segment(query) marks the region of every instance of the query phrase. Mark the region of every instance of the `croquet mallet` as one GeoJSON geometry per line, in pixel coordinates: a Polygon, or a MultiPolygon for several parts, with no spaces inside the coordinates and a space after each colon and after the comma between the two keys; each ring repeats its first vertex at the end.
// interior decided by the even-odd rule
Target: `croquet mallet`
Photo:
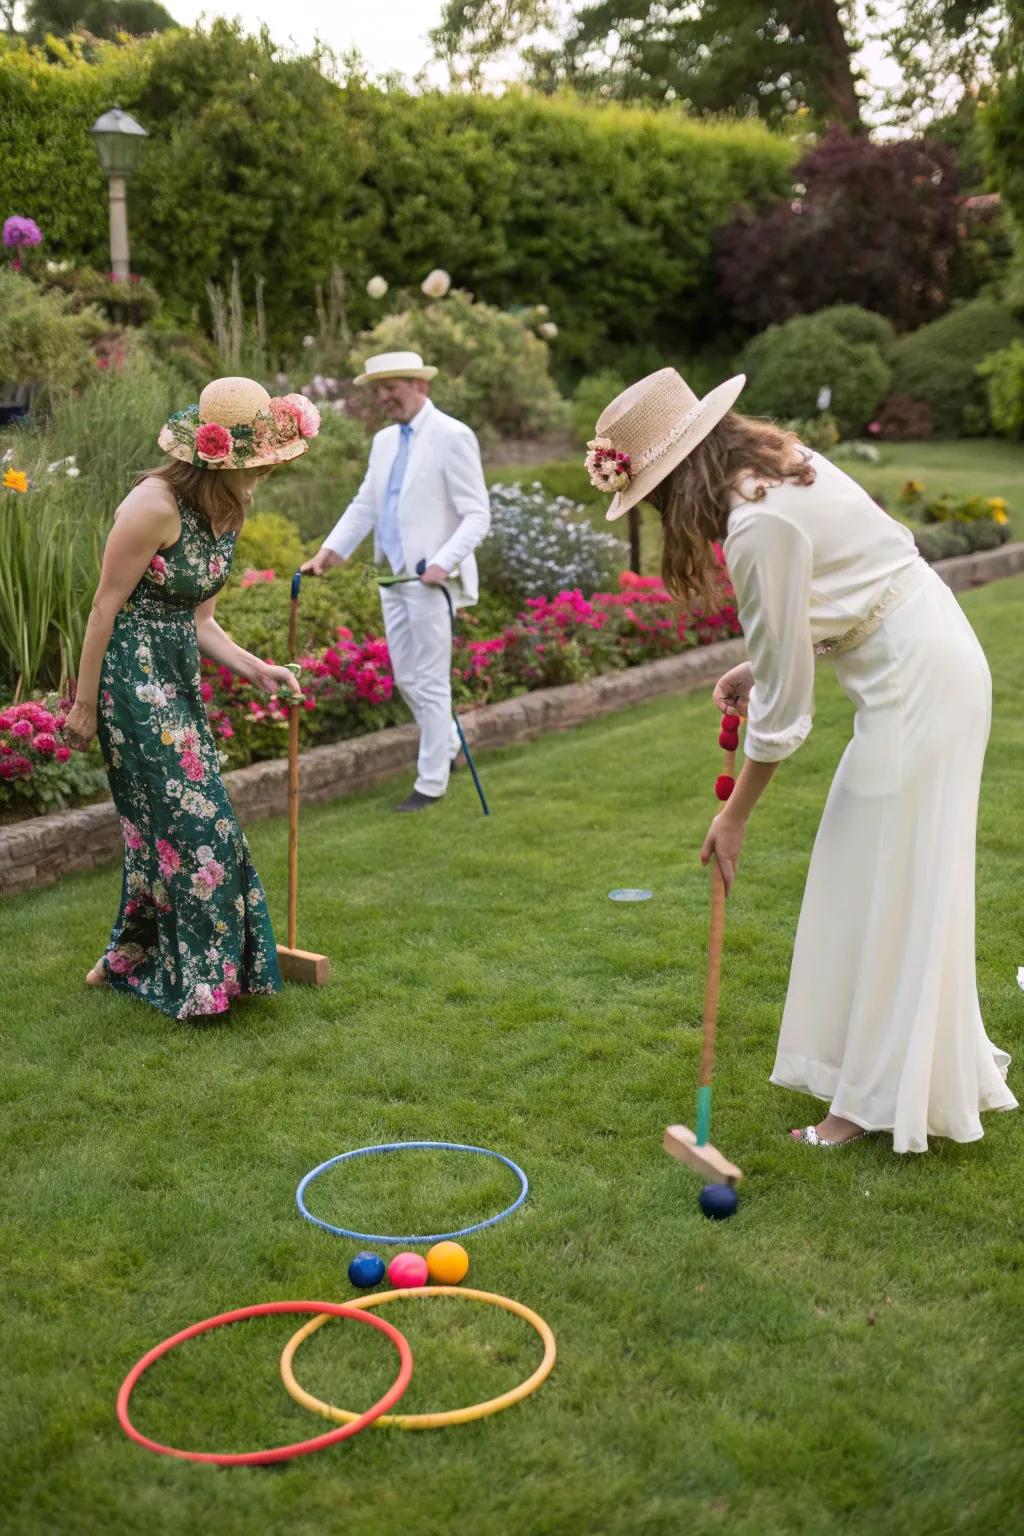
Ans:
{"type": "MultiPolygon", "coordinates": [[[[711,1085],[715,1051],[717,1015],[726,908],[726,889],[716,854],[711,859],[712,900],[703,1025],[703,1042],[696,1110],[696,1133],[683,1125],[669,1125],[664,1134],[664,1150],[705,1177],[732,1186],[742,1178],[742,1171],[710,1143],[711,1085]]],[[[716,794],[720,800],[727,800],[735,783],[735,765],[740,716],[728,713],[723,720],[719,740],[725,753],[724,770],[716,782],[716,794]]]]}
{"type": "MultiPolygon", "coordinates": [[[[277,945],[278,966],[283,980],[319,986],[328,982],[330,969],[328,956],[298,949],[296,945],[297,923],[298,857],[299,771],[298,758],[301,697],[292,695],[289,702],[288,801],[289,818],[287,946],[277,945]]],[[[293,666],[296,658],[298,602],[302,575],[296,570],[291,582],[291,607],[289,621],[289,656],[293,666]]]]}

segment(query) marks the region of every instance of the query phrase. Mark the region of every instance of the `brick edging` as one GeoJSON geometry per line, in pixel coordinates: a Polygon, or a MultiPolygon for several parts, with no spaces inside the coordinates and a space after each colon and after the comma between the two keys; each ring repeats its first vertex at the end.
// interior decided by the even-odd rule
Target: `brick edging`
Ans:
{"type": "MultiPolygon", "coordinates": [[[[585,682],[533,692],[468,712],[462,719],[467,738],[475,748],[500,747],[530,740],[551,731],[563,730],[668,693],[686,694],[708,684],[744,656],[743,640],[731,640],[594,678],[585,682]]],[[[120,826],[110,801],[20,821],[0,830],[0,895],[53,883],[66,874],[88,870],[115,856],[121,849],[120,826]]],[[[408,724],[312,749],[300,757],[300,788],[305,804],[323,803],[357,793],[411,767],[416,757],[417,727],[408,724]]],[[[285,812],[287,805],[287,762],[279,758],[229,772],[224,778],[240,822],[247,824],[285,812]]],[[[955,592],[1024,572],[1023,542],[938,563],[934,567],[955,592]]]]}

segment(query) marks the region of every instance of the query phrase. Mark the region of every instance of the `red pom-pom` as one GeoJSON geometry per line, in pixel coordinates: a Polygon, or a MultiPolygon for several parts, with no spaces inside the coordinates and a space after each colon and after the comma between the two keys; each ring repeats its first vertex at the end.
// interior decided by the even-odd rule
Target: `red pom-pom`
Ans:
{"type": "Polygon", "coordinates": [[[738,733],[731,732],[723,727],[718,738],[718,743],[720,747],[728,751],[734,751],[738,748],[739,740],[738,733]]]}
{"type": "Polygon", "coordinates": [[[715,793],[717,798],[721,801],[726,801],[730,796],[735,785],[735,780],[731,775],[723,774],[716,779],[715,786],[715,793]]]}
{"type": "Polygon", "coordinates": [[[723,715],[723,726],[728,729],[733,730],[738,732],[741,722],[741,718],[737,713],[728,712],[723,715]]]}

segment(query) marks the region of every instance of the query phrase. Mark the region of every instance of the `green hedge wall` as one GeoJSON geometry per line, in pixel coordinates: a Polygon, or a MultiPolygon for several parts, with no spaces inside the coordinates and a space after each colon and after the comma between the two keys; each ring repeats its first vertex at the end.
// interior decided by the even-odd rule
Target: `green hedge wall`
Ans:
{"type": "Polygon", "coordinates": [[[0,211],[35,217],[54,255],[106,265],[106,194],[87,131],[97,114],[116,102],[134,114],[153,136],[129,193],[134,267],[155,282],[173,315],[185,319],[197,304],[205,315],[205,282],[225,282],[238,256],[247,295],[257,274],[265,275],[268,323],[276,343],[289,345],[312,327],[313,288],[338,264],[349,276],[355,329],[374,323],[381,311],[364,294],[365,279],[379,270],[393,286],[413,285],[437,265],[480,298],[499,305],[547,303],[560,330],[557,359],[567,367],[608,365],[608,344],[657,343],[662,350],[708,338],[722,328],[714,288],[711,236],[739,204],[755,203],[786,191],[794,147],[755,123],[698,124],[676,115],[509,94],[501,98],[383,91],[357,80],[334,84],[315,58],[287,58],[264,37],[247,37],[234,25],[218,20],[206,31],[176,31],[142,43],[97,45],[90,63],[60,44],[47,56],[0,39],[0,211]]]}

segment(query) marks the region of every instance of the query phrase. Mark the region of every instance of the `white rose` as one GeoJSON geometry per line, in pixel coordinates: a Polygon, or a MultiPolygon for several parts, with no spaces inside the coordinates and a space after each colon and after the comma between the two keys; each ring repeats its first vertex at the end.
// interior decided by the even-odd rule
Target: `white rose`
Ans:
{"type": "Polygon", "coordinates": [[[448,273],[441,269],[435,269],[430,272],[421,285],[421,291],[429,297],[437,299],[442,298],[447,294],[451,286],[451,279],[448,273]]]}
{"type": "Polygon", "coordinates": [[[374,275],[368,282],[366,286],[367,294],[374,299],[379,299],[384,297],[388,291],[388,284],[385,278],[380,275],[374,275]]]}

